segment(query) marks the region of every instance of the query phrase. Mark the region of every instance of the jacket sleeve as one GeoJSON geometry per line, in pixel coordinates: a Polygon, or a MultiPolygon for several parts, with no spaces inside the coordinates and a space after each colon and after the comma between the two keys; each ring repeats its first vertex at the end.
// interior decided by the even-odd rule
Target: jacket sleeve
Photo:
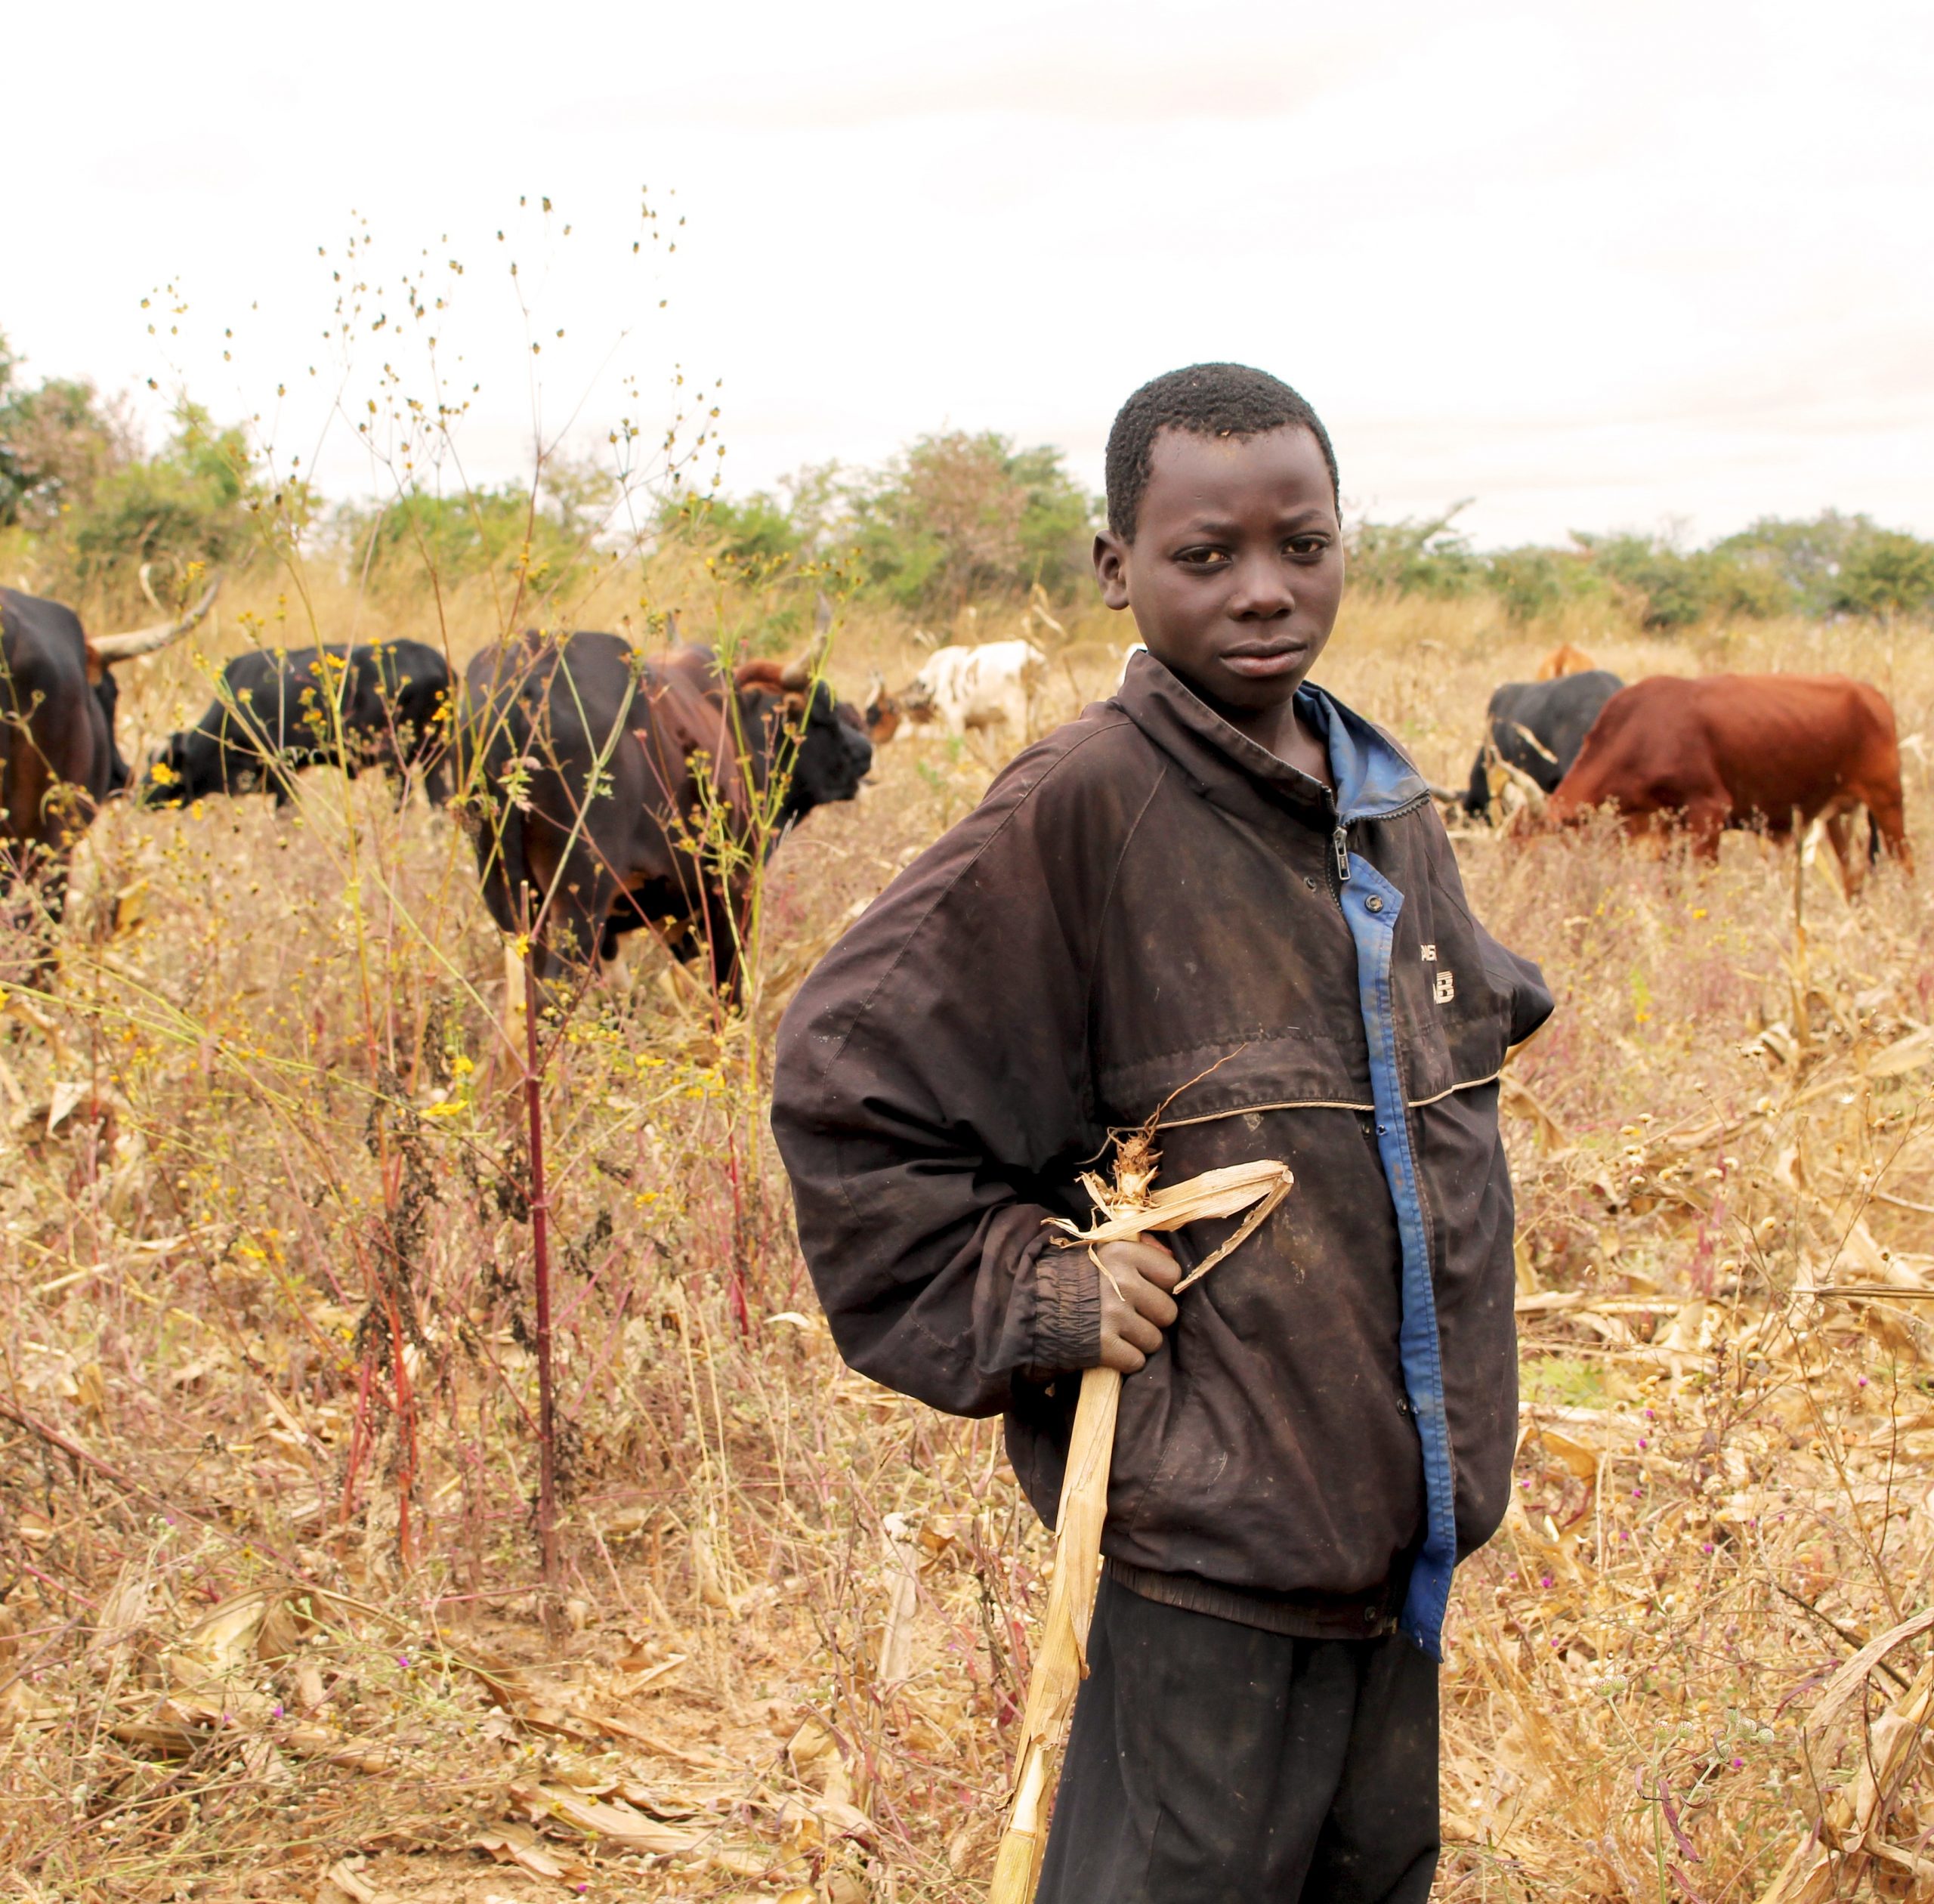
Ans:
{"type": "Polygon", "coordinates": [[[1082,744],[1024,754],[975,811],[890,885],[811,976],[786,1012],[777,1037],[772,1127],[793,1186],[800,1244],[839,1347],[849,1365],[879,1382],[952,1413],[980,1416],[1007,1408],[1018,1375],[1092,1366],[1099,1350],[1099,1281],[1086,1252],[1052,1247],[1047,1217],[1070,1213],[1065,1186],[1106,1139],[1092,1108],[1088,1032],[1089,975],[1120,834],[1080,794],[1082,744]]]}

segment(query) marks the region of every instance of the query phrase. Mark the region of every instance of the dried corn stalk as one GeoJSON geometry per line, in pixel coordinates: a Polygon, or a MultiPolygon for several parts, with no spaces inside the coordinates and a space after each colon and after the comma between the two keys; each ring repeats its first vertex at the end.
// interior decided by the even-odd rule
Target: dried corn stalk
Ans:
{"type": "MultiPolygon", "coordinates": [[[[1008,1823],[1000,1843],[990,1893],[990,1904],[1031,1904],[1045,1849],[1047,1816],[1061,1748],[1080,1681],[1086,1676],[1086,1646],[1097,1585],[1114,1430],[1122,1376],[1114,1370],[1096,1367],[1083,1373],[1058,1516],[1054,1572],[1046,1612],[1031,1672],[1008,1823]]],[[[1096,1246],[1182,1228],[1188,1223],[1249,1213],[1237,1231],[1176,1285],[1178,1294],[1240,1246],[1282,1201],[1294,1182],[1287,1166],[1271,1160],[1227,1167],[1158,1191],[1151,1188],[1159,1163],[1154,1119],[1118,1145],[1112,1183],[1091,1173],[1081,1179],[1102,1215],[1086,1230],[1066,1219],[1055,1219],[1070,1235],[1062,1247],[1096,1246]]]]}
{"type": "MultiPolygon", "coordinates": [[[[1934,1887],[1934,1863],[1922,1856],[1912,1813],[1902,1804],[1905,1787],[1920,1758],[1934,1700],[1934,1661],[1930,1661],[1880,1718],[1866,1726],[1856,1779],[1831,1792],[1818,1822],[1793,1847],[1759,1904],[1821,1904],[1857,1892],[1863,1878],[1886,1894],[1925,1896],[1934,1887]]],[[[1902,1623],[1866,1646],[1836,1674],[1806,1723],[1806,1732],[1816,1741],[1853,1696],[1864,1693],[1868,1678],[1889,1651],[1934,1627],[1934,1613],[1927,1612],[1902,1623]]]]}

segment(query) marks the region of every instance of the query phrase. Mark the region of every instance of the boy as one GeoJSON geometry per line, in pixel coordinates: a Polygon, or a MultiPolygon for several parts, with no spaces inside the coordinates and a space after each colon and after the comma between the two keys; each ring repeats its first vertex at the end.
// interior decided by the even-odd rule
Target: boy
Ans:
{"type": "Polygon", "coordinates": [[[1497,1120],[1499,1067],[1552,1009],[1538,974],[1475,923],[1426,787],[1386,737],[1305,680],[1330,637],[1344,580],[1336,465],[1323,425],[1294,391],[1246,366],[1203,364],[1156,379],[1123,407],[1107,446],[1108,526],[1094,549],[1104,601],[1132,610],[1143,643],[1117,694],[1015,759],[975,811],[893,882],[803,987],[780,1028],[773,1123],[795,1188],[801,1241],[842,1355],[869,1376],[952,1412],[1004,1414],[1013,1466],[1037,1511],[1054,1514],[1080,1371],[1099,1363],[1124,1371],[1098,1603],[1039,1895],[1045,1904],[1354,1904],[1426,1898],[1438,1852],[1436,1656],[1453,1565],[1495,1529],[1506,1501],[1516,1430],[1512,1196],[1497,1120]],[[1167,1291],[1231,1226],[1197,1225],[1176,1243],[1055,1249],[1048,1216],[1089,1216],[1077,1173],[1162,1105],[1160,1183],[1258,1158],[1287,1162],[1296,1188],[1267,1225],[1178,1303],[1167,1291]]]}

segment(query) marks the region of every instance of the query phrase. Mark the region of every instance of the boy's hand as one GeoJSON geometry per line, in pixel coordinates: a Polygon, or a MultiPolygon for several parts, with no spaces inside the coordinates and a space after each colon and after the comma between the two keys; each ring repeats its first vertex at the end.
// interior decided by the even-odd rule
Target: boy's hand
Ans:
{"type": "Polygon", "coordinates": [[[1101,1264],[1101,1365],[1126,1374],[1138,1371],[1161,1343],[1163,1331],[1173,1324],[1179,1312],[1170,1293],[1181,1278],[1181,1268],[1167,1247],[1151,1241],[1103,1244],[1094,1251],[1101,1264]]]}

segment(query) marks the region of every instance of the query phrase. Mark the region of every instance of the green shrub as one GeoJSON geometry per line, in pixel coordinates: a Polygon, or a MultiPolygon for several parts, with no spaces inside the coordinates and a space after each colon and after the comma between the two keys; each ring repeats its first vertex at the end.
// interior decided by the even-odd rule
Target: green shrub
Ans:
{"type": "Polygon", "coordinates": [[[31,390],[19,384],[18,362],[0,334],[0,527],[17,526],[42,533],[56,527],[63,515],[88,502],[103,479],[133,461],[138,446],[131,421],[121,403],[103,402],[94,385],[84,380],[48,379],[31,390]]]}
{"type": "Polygon", "coordinates": [[[1467,537],[1452,527],[1456,517],[1469,503],[1460,503],[1438,518],[1404,520],[1388,524],[1363,521],[1355,527],[1348,537],[1348,567],[1353,586],[1401,594],[1417,594],[1441,599],[1466,596],[1482,589],[1487,583],[1487,562],[1472,549],[1467,537]]]}
{"type": "Polygon", "coordinates": [[[1587,551],[1528,546],[1494,553],[1486,561],[1487,581],[1506,612],[1512,620],[1522,623],[1555,611],[1569,601],[1605,595],[1610,592],[1605,576],[1590,561],[1587,551]]]}
{"type": "Polygon", "coordinates": [[[1020,596],[1037,582],[1056,598],[1066,599],[1089,572],[1089,546],[1095,524],[1096,502],[1067,472],[1059,451],[1046,447],[1019,451],[998,434],[955,431],[922,437],[883,470],[842,487],[843,515],[826,532],[836,542],[849,543],[863,586],[916,613],[944,616],[975,599],[1020,596]]]}
{"type": "Polygon", "coordinates": [[[589,538],[582,529],[562,519],[561,511],[534,503],[530,484],[511,483],[445,496],[416,488],[380,504],[341,505],[335,513],[332,525],[352,569],[382,576],[433,576],[446,585],[487,572],[522,576],[531,588],[542,591],[562,580],[589,552],[589,538]]]}
{"type": "Polygon", "coordinates": [[[748,579],[758,580],[783,572],[797,561],[805,551],[808,536],[784,502],[768,492],[758,490],[740,502],[719,496],[682,495],[666,499],[660,509],[656,525],[660,535],[682,539],[734,567],[748,579]]]}
{"type": "Polygon", "coordinates": [[[1833,607],[1843,611],[1868,615],[1914,613],[1934,607],[1934,546],[1904,532],[1879,530],[1863,524],[1863,533],[1854,539],[1836,576],[1833,607]]]}
{"type": "Polygon", "coordinates": [[[301,484],[286,484],[271,496],[262,481],[240,428],[217,429],[201,407],[184,402],[178,410],[176,431],[161,454],[114,470],[97,483],[86,502],[72,508],[64,520],[73,578],[83,589],[113,585],[141,563],[168,560],[183,565],[197,560],[218,567],[237,567],[268,546],[277,530],[299,527],[307,512],[307,493],[301,484]]]}
{"type": "Polygon", "coordinates": [[[1864,518],[1828,512],[1804,521],[1764,517],[1714,546],[1715,556],[1760,578],[1767,598],[1779,604],[1771,611],[1818,616],[1833,612],[1837,595],[1837,577],[1853,544],[1870,526],[1864,518]]]}

